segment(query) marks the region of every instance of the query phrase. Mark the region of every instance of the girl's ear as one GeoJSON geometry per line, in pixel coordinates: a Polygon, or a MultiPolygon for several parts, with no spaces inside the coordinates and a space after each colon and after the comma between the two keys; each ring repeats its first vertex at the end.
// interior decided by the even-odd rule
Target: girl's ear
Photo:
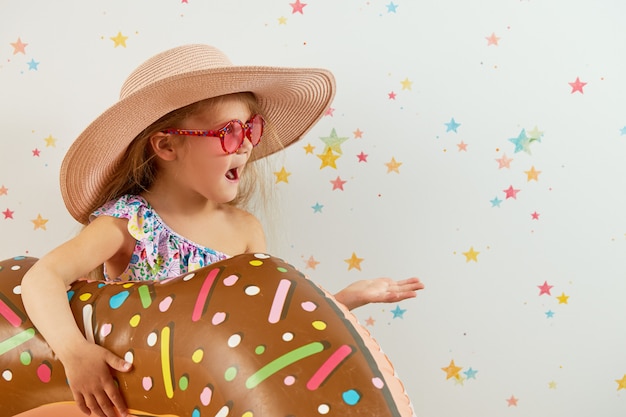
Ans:
{"type": "Polygon", "coordinates": [[[173,136],[165,133],[159,132],[150,137],[150,145],[155,155],[162,159],[166,161],[174,161],[177,157],[178,147],[174,145],[173,136]]]}

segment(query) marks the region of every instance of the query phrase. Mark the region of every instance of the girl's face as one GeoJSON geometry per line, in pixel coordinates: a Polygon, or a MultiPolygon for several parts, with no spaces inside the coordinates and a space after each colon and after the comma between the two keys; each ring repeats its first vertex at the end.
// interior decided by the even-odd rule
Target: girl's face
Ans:
{"type": "MultiPolygon", "coordinates": [[[[172,141],[181,141],[176,144],[177,156],[171,171],[175,185],[181,190],[185,190],[200,197],[219,203],[226,203],[231,201],[236,197],[240,178],[253,149],[251,142],[247,138],[235,153],[229,154],[224,152],[219,137],[172,136],[172,141]]],[[[246,103],[235,96],[222,98],[219,104],[203,106],[200,111],[184,120],[177,128],[184,129],[212,130],[217,131],[233,120],[239,120],[245,124],[252,115],[246,103]]]]}

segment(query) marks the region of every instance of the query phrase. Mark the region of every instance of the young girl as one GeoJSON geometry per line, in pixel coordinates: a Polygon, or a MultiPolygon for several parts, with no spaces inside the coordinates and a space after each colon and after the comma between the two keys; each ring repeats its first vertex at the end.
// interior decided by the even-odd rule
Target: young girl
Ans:
{"type": "MultiPolygon", "coordinates": [[[[61,168],[61,189],[66,206],[75,219],[86,226],[78,235],[41,258],[22,280],[22,297],[29,316],[64,365],[69,384],[78,407],[87,414],[110,417],[128,414],[125,402],[111,375],[111,368],[121,372],[130,371],[131,365],[99,345],[88,342],[77,326],[68,304],[66,290],[71,283],[93,271],[108,280],[148,280],[169,278],[240,253],[266,251],[264,232],[259,221],[241,207],[257,183],[252,162],[288,146],[304,135],[321,117],[334,96],[334,78],[327,70],[234,66],[222,52],[207,45],[185,45],[156,55],[137,68],[123,85],[119,101],[90,124],[69,149],[61,168]]],[[[372,302],[396,302],[414,296],[423,286],[416,277],[397,282],[387,278],[355,282],[337,294],[336,298],[350,309],[372,302]]]]}

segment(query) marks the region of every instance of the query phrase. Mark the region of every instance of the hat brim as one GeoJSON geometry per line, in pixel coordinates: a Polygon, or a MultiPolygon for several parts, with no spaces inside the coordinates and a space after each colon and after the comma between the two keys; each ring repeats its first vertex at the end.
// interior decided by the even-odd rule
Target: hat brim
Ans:
{"type": "Polygon", "coordinates": [[[67,208],[71,215],[82,224],[87,223],[93,205],[112,176],[130,142],[148,126],[170,112],[198,101],[223,95],[240,92],[253,92],[274,133],[265,137],[252,153],[251,160],[260,159],[292,144],[306,134],[323,115],[330,105],[335,93],[335,82],[332,73],[324,69],[247,66],[232,66],[191,72],[155,81],[149,87],[137,91],[121,99],[98,117],[79,135],[70,148],[63,161],[60,172],[61,192],[67,208]]]}

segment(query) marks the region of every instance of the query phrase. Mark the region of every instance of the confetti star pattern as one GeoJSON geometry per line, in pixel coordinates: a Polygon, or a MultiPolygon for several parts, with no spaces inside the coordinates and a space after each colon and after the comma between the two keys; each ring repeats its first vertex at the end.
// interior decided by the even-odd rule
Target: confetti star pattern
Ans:
{"type": "Polygon", "coordinates": [[[448,366],[446,367],[441,368],[446,374],[446,379],[454,378],[458,378],[459,373],[462,369],[462,367],[459,367],[455,365],[454,360],[451,360],[448,366]]]}
{"type": "Polygon", "coordinates": [[[46,224],[48,221],[48,219],[46,219],[42,218],[41,214],[38,214],[37,218],[33,220],[31,220],[34,225],[34,230],[40,229],[44,230],[48,230],[46,228],[46,224]]]}
{"type": "Polygon", "coordinates": [[[466,252],[461,253],[466,257],[466,262],[475,261],[473,262],[478,262],[478,260],[477,258],[480,252],[476,251],[475,251],[473,247],[469,247],[471,248],[466,252]]]}
{"type": "Polygon", "coordinates": [[[348,263],[348,270],[357,269],[357,270],[361,271],[361,267],[360,265],[364,258],[360,258],[353,252],[350,258],[344,260],[344,262],[348,263]]]}
{"type": "Polygon", "coordinates": [[[391,160],[391,161],[385,164],[387,167],[387,173],[396,172],[394,173],[399,173],[399,168],[402,164],[402,162],[397,162],[393,156],[391,160]]]}
{"type": "Polygon", "coordinates": [[[119,46],[126,48],[126,41],[128,38],[127,36],[123,36],[121,32],[117,32],[119,33],[114,37],[110,37],[110,38],[114,43],[114,48],[116,48],[119,46]]]}
{"type": "Polygon", "coordinates": [[[291,174],[291,173],[286,171],[284,165],[279,172],[274,172],[275,177],[276,175],[276,179],[275,183],[284,182],[284,183],[288,183],[288,178],[291,174]]]}
{"type": "Polygon", "coordinates": [[[584,94],[583,87],[587,85],[587,83],[581,81],[578,76],[574,82],[567,83],[572,87],[571,94],[578,92],[582,94],[584,94]]]}

